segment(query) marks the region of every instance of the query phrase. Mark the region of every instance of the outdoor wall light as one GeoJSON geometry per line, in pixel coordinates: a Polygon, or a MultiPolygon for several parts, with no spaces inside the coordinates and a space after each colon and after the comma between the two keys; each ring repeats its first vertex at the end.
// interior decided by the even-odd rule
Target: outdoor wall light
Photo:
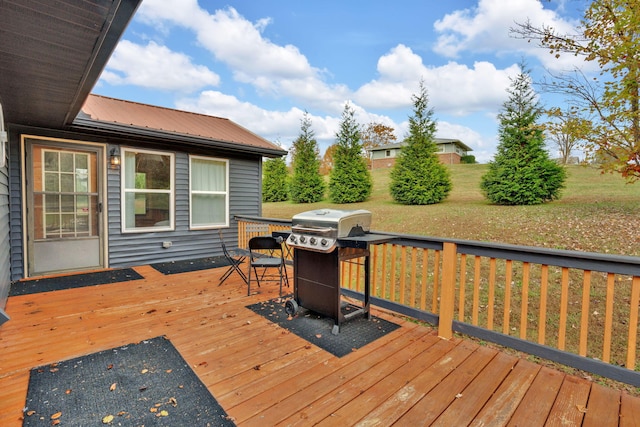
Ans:
{"type": "Polygon", "coordinates": [[[110,152],[110,165],[111,169],[119,169],[119,168],[121,164],[121,159],[120,154],[117,148],[112,148],[110,152]]]}

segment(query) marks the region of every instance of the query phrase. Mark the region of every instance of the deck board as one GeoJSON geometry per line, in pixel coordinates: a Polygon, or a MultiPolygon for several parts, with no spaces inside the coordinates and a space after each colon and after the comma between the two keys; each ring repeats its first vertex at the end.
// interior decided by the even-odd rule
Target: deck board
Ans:
{"type": "Polygon", "coordinates": [[[171,275],[164,275],[149,266],[139,266],[134,269],[145,278],[133,281],[12,297],[8,299],[6,310],[11,319],[0,327],[0,426],[21,426],[30,369],[36,367],[159,336],[167,337],[238,425],[328,425],[422,425],[433,422],[437,425],[538,425],[584,421],[584,425],[613,426],[638,426],[640,422],[640,399],[497,351],[460,338],[445,340],[438,338],[436,330],[375,309],[373,314],[399,324],[401,328],[339,359],[246,309],[247,305],[277,297],[277,285],[264,285],[250,296],[246,296],[246,286],[234,276],[218,287],[224,268],[171,275]]]}

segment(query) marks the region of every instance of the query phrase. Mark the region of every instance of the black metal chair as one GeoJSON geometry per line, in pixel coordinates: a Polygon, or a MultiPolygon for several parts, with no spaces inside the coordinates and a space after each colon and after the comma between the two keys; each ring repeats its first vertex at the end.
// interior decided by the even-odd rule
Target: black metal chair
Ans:
{"type": "Polygon", "coordinates": [[[282,288],[283,280],[289,288],[289,283],[283,251],[282,244],[282,238],[276,238],[269,236],[254,237],[249,240],[249,263],[248,286],[248,295],[251,295],[250,289],[251,287],[252,269],[259,288],[261,281],[270,281],[279,282],[279,294],[282,295],[282,288]],[[261,274],[259,274],[259,269],[261,269],[261,274]]]}
{"type": "Polygon", "coordinates": [[[244,283],[248,284],[248,279],[245,273],[239,266],[245,261],[247,257],[246,253],[243,253],[237,250],[229,250],[227,247],[223,238],[222,230],[219,230],[218,232],[222,247],[223,252],[225,257],[229,263],[230,266],[220,279],[219,286],[222,285],[225,280],[231,276],[234,272],[238,273],[244,282],[244,283]]]}

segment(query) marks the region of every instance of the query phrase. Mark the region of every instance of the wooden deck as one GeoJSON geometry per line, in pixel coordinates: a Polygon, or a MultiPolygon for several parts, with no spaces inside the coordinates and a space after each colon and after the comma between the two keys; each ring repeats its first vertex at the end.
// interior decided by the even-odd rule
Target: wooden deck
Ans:
{"type": "Polygon", "coordinates": [[[218,279],[224,270],[219,269],[165,276],[147,265],[135,268],[145,278],[141,280],[8,298],[6,310],[12,319],[0,328],[0,426],[21,426],[30,368],[162,335],[168,337],[236,423],[242,426],[303,425],[355,425],[526,426],[545,425],[596,426],[640,426],[640,399],[494,350],[471,341],[438,339],[434,330],[378,311],[373,313],[403,325],[398,330],[342,358],[337,358],[276,326],[244,307],[277,296],[277,287],[262,287],[256,295],[246,297],[246,288],[241,282],[229,280],[219,287],[218,279]]]}

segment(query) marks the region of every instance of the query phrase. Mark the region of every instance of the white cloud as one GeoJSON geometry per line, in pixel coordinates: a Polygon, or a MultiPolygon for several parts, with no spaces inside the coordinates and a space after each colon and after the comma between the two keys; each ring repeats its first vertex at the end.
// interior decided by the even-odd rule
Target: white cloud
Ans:
{"type": "Polygon", "coordinates": [[[185,54],[173,51],[152,41],[143,46],[123,39],[118,45],[102,76],[103,80],[113,85],[120,85],[129,84],[147,88],[183,92],[192,92],[208,86],[217,86],[220,80],[218,75],[204,66],[193,64],[190,58],[185,54]]]}
{"type": "MultiPolygon", "coordinates": [[[[178,109],[227,118],[249,129],[253,132],[271,141],[280,143],[283,147],[288,149],[295,138],[299,135],[304,111],[295,107],[285,111],[279,111],[267,110],[250,103],[240,101],[236,97],[224,94],[217,91],[204,91],[196,98],[185,98],[175,103],[178,109]]],[[[338,128],[340,118],[336,116],[320,116],[309,114],[312,124],[312,128],[318,141],[324,142],[334,139],[335,133],[338,128]]]]}
{"type": "Polygon", "coordinates": [[[353,97],[366,108],[390,109],[399,108],[410,108],[412,104],[411,96],[417,92],[419,80],[423,78],[428,92],[430,105],[437,112],[445,112],[457,115],[464,115],[487,109],[498,109],[506,97],[506,89],[510,83],[509,78],[515,76],[519,70],[516,64],[500,71],[490,62],[476,62],[472,67],[454,62],[438,67],[427,67],[422,63],[422,59],[407,46],[399,45],[378,60],[379,77],[359,88],[353,97]]]}
{"type": "Polygon", "coordinates": [[[534,43],[529,43],[525,40],[515,38],[510,35],[510,28],[516,27],[518,23],[524,23],[528,20],[535,26],[545,25],[553,28],[558,32],[564,34],[574,32],[579,22],[562,17],[555,11],[544,8],[541,0],[480,0],[476,7],[454,11],[434,23],[434,29],[440,34],[434,47],[434,51],[446,57],[457,58],[464,52],[492,52],[498,55],[507,52],[518,52],[536,57],[542,62],[545,67],[554,70],[562,70],[571,69],[575,66],[584,66],[584,61],[580,58],[576,58],[570,55],[562,56],[558,60],[546,50],[539,47],[534,43]]]}
{"type": "Polygon", "coordinates": [[[145,0],[141,9],[142,20],[154,25],[164,26],[169,23],[187,28],[194,32],[200,45],[231,69],[235,80],[253,85],[258,92],[268,96],[283,97],[291,97],[301,104],[310,107],[316,107],[327,104],[336,109],[345,98],[348,90],[344,85],[330,85],[322,80],[323,71],[312,66],[296,46],[289,45],[279,46],[263,36],[263,30],[272,22],[267,18],[261,19],[254,23],[241,16],[234,8],[229,7],[210,13],[198,6],[196,0],[190,0],[184,4],[181,0],[166,1],[160,0],[145,0]]]}

